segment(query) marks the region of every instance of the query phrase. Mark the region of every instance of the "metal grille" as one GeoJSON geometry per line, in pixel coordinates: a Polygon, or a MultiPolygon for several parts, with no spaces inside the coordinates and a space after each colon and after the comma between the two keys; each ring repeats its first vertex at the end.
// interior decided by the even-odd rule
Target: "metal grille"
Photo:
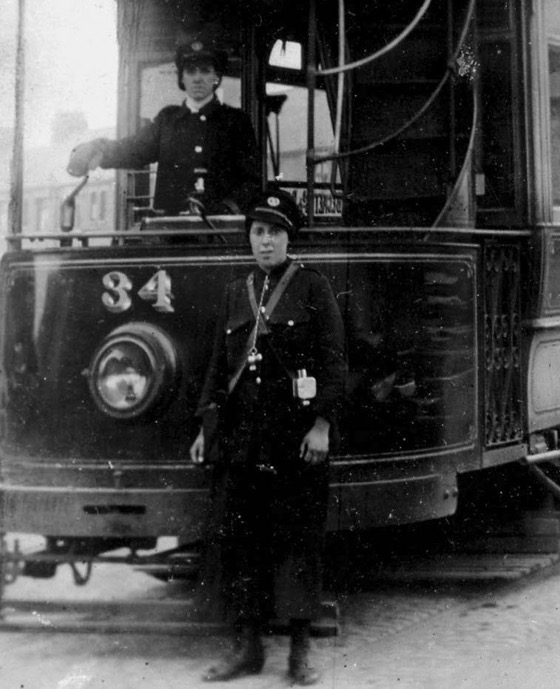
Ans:
{"type": "Polygon", "coordinates": [[[516,441],[522,437],[522,398],[520,360],[520,268],[519,247],[515,246],[494,245],[485,247],[484,262],[484,336],[485,358],[484,404],[485,418],[485,440],[487,446],[496,446],[516,441]]]}

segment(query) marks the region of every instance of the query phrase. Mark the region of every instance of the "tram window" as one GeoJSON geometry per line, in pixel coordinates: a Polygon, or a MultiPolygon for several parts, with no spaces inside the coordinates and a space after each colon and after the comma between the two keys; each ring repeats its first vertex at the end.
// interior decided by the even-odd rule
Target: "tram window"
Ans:
{"type": "MultiPolygon", "coordinates": [[[[308,94],[303,73],[302,47],[300,43],[277,40],[269,55],[266,92],[267,134],[267,180],[280,180],[283,187],[293,192],[303,210],[305,210],[305,183],[307,179],[306,165],[308,94]]],[[[314,143],[315,152],[319,155],[332,152],[334,144],[334,130],[326,90],[316,85],[314,109],[315,114],[314,143]]],[[[328,217],[341,215],[329,190],[333,164],[329,161],[315,167],[316,200],[315,205],[317,215],[328,217]]],[[[338,171],[336,183],[340,182],[338,171]]]]}
{"type": "MultiPolygon", "coordinates": [[[[276,176],[288,181],[304,181],[306,176],[307,118],[307,104],[308,92],[306,88],[283,83],[267,83],[268,109],[268,120],[270,136],[268,143],[268,178],[272,179],[276,176]],[[279,143],[279,155],[276,149],[279,143]]],[[[315,104],[315,148],[319,154],[332,150],[334,135],[325,91],[317,89],[315,104]]],[[[316,167],[315,182],[330,182],[330,164],[316,167]]]]}

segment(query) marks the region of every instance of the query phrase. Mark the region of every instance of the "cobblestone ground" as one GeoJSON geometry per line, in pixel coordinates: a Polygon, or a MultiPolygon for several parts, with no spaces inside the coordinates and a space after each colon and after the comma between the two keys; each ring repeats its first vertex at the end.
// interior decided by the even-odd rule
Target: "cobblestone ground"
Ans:
{"type": "MultiPolygon", "coordinates": [[[[324,673],[319,687],[359,689],[557,689],[560,685],[560,564],[512,584],[444,587],[387,585],[341,597],[341,634],[337,637],[316,639],[315,658],[324,673]]],[[[194,689],[210,686],[200,681],[200,674],[219,653],[224,637],[201,638],[137,634],[58,634],[50,629],[43,632],[0,633],[0,689],[194,689]]],[[[114,598],[147,592],[158,595],[162,585],[136,573],[101,569],[86,589],[74,589],[69,574],[62,569],[55,583],[19,580],[11,595],[60,596],[61,592],[86,597],[101,591],[114,598]]],[[[276,689],[289,686],[284,676],[288,639],[277,636],[267,639],[268,656],[263,675],[230,681],[231,689],[276,689]]]]}

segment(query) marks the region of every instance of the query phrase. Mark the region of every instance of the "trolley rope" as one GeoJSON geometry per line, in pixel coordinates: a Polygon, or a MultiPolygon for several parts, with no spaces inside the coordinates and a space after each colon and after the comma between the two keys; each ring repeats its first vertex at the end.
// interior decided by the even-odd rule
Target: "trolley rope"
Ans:
{"type": "Polygon", "coordinates": [[[474,147],[478,118],[478,99],[475,92],[473,100],[473,115],[470,134],[469,141],[462,167],[451,192],[448,196],[446,201],[443,207],[434,221],[432,227],[439,226],[455,199],[465,177],[474,153],[474,147]]]}

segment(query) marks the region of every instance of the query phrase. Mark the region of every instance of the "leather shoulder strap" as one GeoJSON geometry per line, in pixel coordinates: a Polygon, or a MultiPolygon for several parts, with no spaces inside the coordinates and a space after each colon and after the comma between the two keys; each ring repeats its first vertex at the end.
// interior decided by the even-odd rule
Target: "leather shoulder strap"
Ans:
{"type": "Polygon", "coordinates": [[[258,334],[268,332],[265,321],[265,318],[269,317],[280,300],[290,281],[299,268],[299,264],[291,263],[286,270],[273,292],[262,315],[264,317],[259,317],[258,306],[254,289],[254,275],[252,272],[247,279],[247,285],[249,300],[256,320],[255,325],[250,334],[243,351],[242,357],[238,362],[235,371],[228,384],[228,394],[232,392],[237,384],[247,364],[247,358],[252,347],[255,336],[255,329],[258,328],[258,334]]]}

